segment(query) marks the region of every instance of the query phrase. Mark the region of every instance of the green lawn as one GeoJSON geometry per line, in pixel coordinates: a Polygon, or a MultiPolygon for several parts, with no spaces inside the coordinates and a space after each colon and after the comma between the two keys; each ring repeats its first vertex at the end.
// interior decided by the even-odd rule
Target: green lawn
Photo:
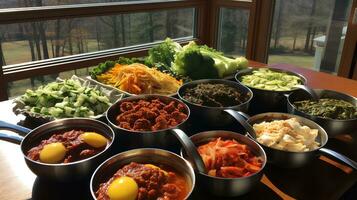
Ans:
{"type": "MultiPolygon", "coordinates": [[[[30,49],[28,41],[13,41],[11,42],[5,42],[2,44],[5,60],[7,65],[16,64],[26,62],[31,62],[31,56],[30,49]]],[[[38,87],[46,83],[54,81],[57,75],[49,75],[43,77],[43,82],[39,77],[33,78],[33,86],[30,79],[19,80],[10,83],[8,89],[9,97],[15,97],[20,95],[24,93],[28,89],[33,89],[38,87]]],[[[62,78],[69,78],[75,74],[79,76],[83,76],[88,75],[87,69],[85,67],[84,69],[74,70],[63,72],[58,75],[62,78]]],[[[88,40],[88,50],[91,52],[97,50],[97,44],[96,40],[88,40]]],[[[49,56],[52,57],[51,43],[48,41],[49,56]]],[[[74,47],[74,52],[77,49],[74,47]]]]}
{"type": "Polygon", "coordinates": [[[280,55],[269,55],[268,64],[284,63],[289,64],[290,64],[301,67],[308,68],[312,69],[314,65],[314,57],[310,55],[305,55],[287,54],[284,54],[280,55]]]}
{"type": "MultiPolygon", "coordinates": [[[[4,54],[5,61],[7,65],[16,64],[26,62],[30,62],[31,60],[31,53],[28,41],[23,40],[25,41],[16,41],[6,42],[2,43],[2,46],[4,54]]],[[[88,52],[98,51],[97,50],[97,41],[95,40],[87,40],[88,44],[88,52]]],[[[48,41],[47,44],[49,56],[51,59],[53,54],[52,52],[51,43],[52,42],[48,41]]],[[[72,45],[74,45],[73,50],[76,55],[78,53],[75,44],[72,45]]],[[[65,51],[65,55],[68,55],[66,53],[68,47],[66,47],[65,51]]],[[[42,45],[41,47],[41,55],[42,53],[42,45]]]]}
{"type": "Polygon", "coordinates": [[[83,69],[74,70],[63,72],[59,74],[49,75],[43,76],[43,81],[37,77],[33,78],[34,82],[34,85],[31,85],[31,79],[26,79],[15,81],[10,83],[8,87],[8,93],[10,98],[19,96],[25,93],[27,89],[35,89],[41,85],[51,82],[55,81],[56,77],[58,76],[63,79],[71,78],[74,75],[81,76],[83,77],[88,75],[88,71],[87,68],[81,68],[83,69]]]}

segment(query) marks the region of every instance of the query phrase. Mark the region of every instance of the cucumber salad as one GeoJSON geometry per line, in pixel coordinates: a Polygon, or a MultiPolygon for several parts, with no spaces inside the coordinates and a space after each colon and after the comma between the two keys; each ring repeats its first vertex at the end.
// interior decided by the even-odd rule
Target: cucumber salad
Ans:
{"type": "Polygon", "coordinates": [[[293,89],[297,85],[303,84],[302,83],[301,79],[297,76],[288,74],[284,72],[278,72],[265,68],[261,68],[253,71],[252,74],[242,76],[242,78],[241,82],[245,85],[250,87],[255,88],[266,90],[277,91],[289,91],[293,89]]]}
{"type": "Polygon", "coordinates": [[[25,94],[18,99],[25,105],[24,110],[31,113],[37,113],[46,116],[57,118],[82,117],[90,117],[102,114],[106,111],[111,104],[107,96],[106,96],[95,87],[89,87],[77,80],[73,79],[69,79],[58,82],[53,82],[34,90],[27,90],[25,94]]]}

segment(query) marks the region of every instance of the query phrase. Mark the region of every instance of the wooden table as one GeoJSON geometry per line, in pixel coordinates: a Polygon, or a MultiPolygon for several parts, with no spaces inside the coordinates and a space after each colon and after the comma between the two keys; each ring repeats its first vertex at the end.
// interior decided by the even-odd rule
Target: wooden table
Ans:
{"type": "MultiPolygon", "coordinates": [[[[351,198],[357,194],[357,172],[344,165],[326,157],[322,156],[321,157],[305,167],[297,169],[281,169],[274,166],[268,165],[265,170],[265,174],[261,182],[257,187],[255,191],[241,197],[241,199],[329,199],[337,199],[344,195],[345,198],[351,198]]],[[[89,199],[88,190],[89,182],[77,184],[63,184],[46,182],[39,179],[28,169],[24,161],[23,156],[18,145],[0,141],[0,199],[10,199],[14,200],[27,199],[64,199],[63,194],[72,192],[81,193],[85,193],[87,196],[80,199],[89,199]]],[[[346,79],[323,73],[295,67],[290,65],[280,64],[271,67],[286,69],[300,73],[308,79],[308,85],[314,88],[322,88],[340,91],[357,97],[357,81],[346,79]]],[[[357,129],[356,132],[336,138],[330,139],[326,147],[333,149],[348,156],[354,160],[357,160],[357,129]]],[[[0,102],[0,108],[1,112],[0,119],[14,124],[18,123],[23,124],[24,116],[15,116],[12,111],[12,105],[11,101],[0,102]]],[[[216,197],[210,197],[202,194],[207,192],[194,191],[192,199],[219,199],[216,197]]],[[[255,62],[250,62],[251,66],[261,67],[263,64],[255,62]]],[[[34,124],[25,124],[25,126],[31,127],[34,124]]]]}

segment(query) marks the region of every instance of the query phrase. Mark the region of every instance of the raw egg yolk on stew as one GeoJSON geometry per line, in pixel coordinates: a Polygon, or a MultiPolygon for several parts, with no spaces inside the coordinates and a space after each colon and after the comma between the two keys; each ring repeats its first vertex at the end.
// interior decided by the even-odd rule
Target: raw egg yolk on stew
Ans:
{"type": "Polygon", "coordinates": [[[100,148],[106,146],[108,141],[105,137],[97,133],[93,132],[85,132],[80,136],[83,141],[87,144],[91,146],[96,148],[100,148]]]}
{"type": "Polygon", "coordinates": [[[107,191],[107,195],[109,196],[110,200],[134,200],[137,198],[138,192],[138,186],[134,179],[129,177],[124,176],[116,179],[110,184],[107,191]]]}
{"type": "Polygon", "coordinates": [[[65,146],[62,143],[58,142],[54,142],[56,143],[51,143],[44,146],[40,153],[40,161],[45,162],[43,163],[48,163],[52,164],[61,162],[64,158],[66,154],[66,150],[65,146]]]}

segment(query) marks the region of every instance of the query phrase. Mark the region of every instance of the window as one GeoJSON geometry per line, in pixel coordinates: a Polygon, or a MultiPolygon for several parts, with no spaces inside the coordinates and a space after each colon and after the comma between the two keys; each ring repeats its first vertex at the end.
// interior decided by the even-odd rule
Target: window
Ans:
{"type": "Polygon", "coordinates": [[[5,25],[0,25],[0,55],[3,55],[3,59],[4,65],[9,65],[51,58],[84,53],[147,43],[165,39],[167,37],[175,38],[188,37],[193,37],[194,29],[194,8],[186,8],[184,9],[176,9],[164,11],[149,12],[95,17],[67,19],[63,19],[40,22],[34,22],[5,25]]]}
{"type": "Polygon", "coordinates": [[[268,64],[283,63],[287,63],[319,71],[324,71],[332,73],[337,73],[339,65],[347,27],[347,21],[352,1],[350,0],[345,1],[325,0],[276,0],[270,44],[268,64]]]}
{"type": "Polygon", "coordinates": [[[25,7],[44,6],[66,5],[75,4],[95,3],[114,2],[136,1],[149,1],[147,0],[54,0],[56,1],[50,0],[0,0],[0,8],[8,8],[25,7]]]}
{"type": "Polygon", "coordinates": [[[184,43],[193,39],[201,43],[210,45],[230,56],[245,56],[249,59],[266,62],[272,65],[276,63],[285,63],[317,70],[335,73],[339,70],[339,74],[348,77],[354,72],[349,63],[354,63],[352,52],[342,55],[343,67],[338,68],[341,59],[342,49],[345,38],[351,42],[349,33],[351,29],[346,33],[347,20],[353,0],[340,1],[334,0],[233,0],[212,1],[198,0],[47,0],[0,0],[0,55],[0,100],[8,99],[7,89],[12,97],[24,90],[15,88],[21,83],[35,87],[37,83],[44,83],[54,80],[55,75],[33,78],[32,76],[53,74],[76,69],[92,66],[109,59],[114,59],[121,55],[130,56],[144,56],[148,48],[152,47],[152,42],[160,41],[167,37],[176,38],[179,42],[184,43]],[[273,10],[273,20],[269,17],[273,10]],[[11,83],[8,89],[7,83],[11,83]]]}
{"type": "Polygon", "coordinates": [[[248,35],[249,10],[244,9],[230,8],[221,8],[220,10],[218,42],[217,48],[225,53],[225,54],[236,57],[237,56],[245,56],[246,54],[247,43],[248,35]]]}
{"type": "Polygon", "coordinates": [[[88,76],[90,68],[82,68],[80,69],[63,72],[57,74],[53,74],[49,75],[32,77],[27,79],[20,80],[9,82],[7,92],[10,99],[17,97],[24,94],[25,93],[27,89],[35,89],[42,85],[55,81],[58,77],[62,79],[66,79],[70,78],[74,75],[81,77],[83,77],[88,76]]]}

